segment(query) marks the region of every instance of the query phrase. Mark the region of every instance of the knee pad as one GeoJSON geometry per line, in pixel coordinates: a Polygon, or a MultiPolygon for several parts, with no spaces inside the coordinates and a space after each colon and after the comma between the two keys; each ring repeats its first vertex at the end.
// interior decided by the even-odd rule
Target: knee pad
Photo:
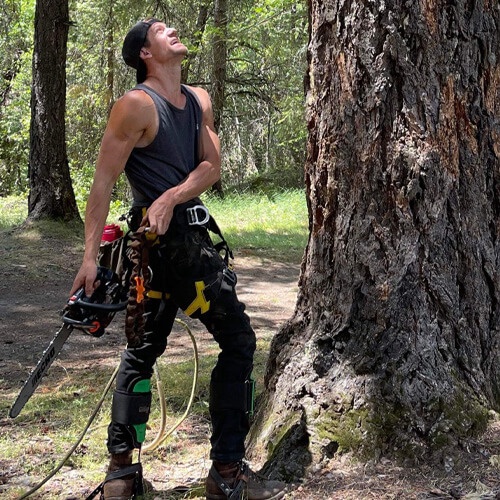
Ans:
{"type": "Polygon", "coordinates": [[[113,422],[133,427],[136,432],[136,439],[138,443],[142,443],[145,438],[146,424],[149,418],[152,396],[150,390],[150,380],[144,379],[135,384],[132,392],[128,392],[117,390],[114,391],[113,395],[112,412],[111,417],[113,422]]]}

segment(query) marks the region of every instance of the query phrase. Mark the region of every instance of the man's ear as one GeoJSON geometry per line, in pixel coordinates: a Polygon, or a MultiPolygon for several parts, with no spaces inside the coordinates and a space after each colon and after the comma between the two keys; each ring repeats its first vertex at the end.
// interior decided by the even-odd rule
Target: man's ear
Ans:
{"type": "Polygon", "coordinates": [[[151,54],[150,52],[146,47],[142,47],[140,51],[140,56],[142,60],[147,59],[153,56],[151,54]]]}

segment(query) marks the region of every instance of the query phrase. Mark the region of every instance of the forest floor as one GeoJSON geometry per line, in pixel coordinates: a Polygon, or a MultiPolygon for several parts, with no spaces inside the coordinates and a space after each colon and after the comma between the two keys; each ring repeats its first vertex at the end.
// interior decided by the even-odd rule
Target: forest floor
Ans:
{"type": "MultiPolygon", "coordinates": [[[[7,412],[20,387],[60,323],[57,313],[66,300],[73,277],[80,263],[82,243],[64,235],[30,230],[2,231],[0,241],[0,442],[0,498],[12,500],[43,477],[41,462],[50,456],[55,461],[60,450],[53,443],[58,437],[57,424],[50,423],[50,417],[33,411],[34,420],[12,420],[7,417],[7,412]],[[10,441],[21,440],[30,425],[39,429],[22,451],[13,452],[10,441]],[[55,439],[46,436],[48,428],[53,428],[55,439]]],[[[384,457],[370,463],[360,463],[347,453],[316,465],[286,498],[301,500],[359,500],[378,499],[427,500],[451,499],[478,500],[500,499],[500,422],[493,418],[486,434],[477,440],[468,442],[436,462],[414,466],[398,464],[384,457]]],[[[258,337],[260,349],[267,349],[272,337],[292,314],[296,298],[299,263],[279,262],[240,250],[236,256],[239,298],[245,303],[258,337]]],[[[160,451],[143,457],[145,475],[156,489],[147,499],[202,498],[202,485],[210,465],[208,458],[210,427],[204,412],[194,412],[179,429],[175,440],[160,451]]],[[[100,367],[113,367],[124,344],[117,320],[103,341],[74,333],[47,376],[46,389],[40,388],[39,393],[50,392],[47,386],[62,384],[61,379],[87,376],[100,367]]],[[[71,463],[31,498],[45,499],[84,499],[104,473],[106,464],[103,451],[98,459],[91,460],[87,466],[95,471],[92,479],[71,463]]],[[[175,328],[164,358],[190,361],[191,352],[180,329],[175,328]]],[[[214,356],[218,350],[209,336],[196,323],[190,323],[199,342],[200,356],[214,356]]],[[[81,445],[77,451],[80,457],[89,453],[91,445],[81,445]]],[[[37,398],[36,393],[30,404],[36,408],[37,398]]],[[[105,428],[99,445],[104,448],[105,428]]],[[[265,364],[265,352],[260,362],[265,364]]]]}

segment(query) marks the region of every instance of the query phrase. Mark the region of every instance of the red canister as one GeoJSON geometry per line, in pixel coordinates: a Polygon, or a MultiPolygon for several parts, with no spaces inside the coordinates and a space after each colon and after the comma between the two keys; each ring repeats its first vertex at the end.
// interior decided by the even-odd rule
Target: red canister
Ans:
{"type": "Polygon", "coordinates": [[[105,225],[104,228],[101,241],[104,241],[111,242],[123,236],[123,232],[118,224],[111,224],[109,225],[105,225]]]}

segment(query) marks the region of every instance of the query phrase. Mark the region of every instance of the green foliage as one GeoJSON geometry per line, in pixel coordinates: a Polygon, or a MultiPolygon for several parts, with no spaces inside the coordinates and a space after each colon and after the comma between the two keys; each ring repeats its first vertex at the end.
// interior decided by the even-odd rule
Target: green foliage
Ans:
{"type": "Polygon", "coordinates": [[[22,223],[26,219],[27,213],[27,198],[24,196],[9,196],[0,198],[0,229],[9,229],[22,223]]]}
{"type": "Polygon", "coordinates": [[[35,0],[5,0],[0,8],[0,66],[1,70],[0,89],[0,197],[11,193],[18,194],[26,190],[27,186],[27,172],[29,148],[29,133],[31,66],[31,57],[33,33],[33,24],[35,0]]]}
{"type": "Polygon", "coordinates": [[[253,176],[263,176],[279,188],[302,186],[305,151],[306,129],[304,118],[304,104],[303,79],[306,69],[305,49],[307,41],[306,3],[294,0],[260,0],[256,2],[242,2],[231,12],[229,32],[228,83],[226,108],[221,129],[224,162],[223,167],[226,183],[247,187],[253,176]]]}

